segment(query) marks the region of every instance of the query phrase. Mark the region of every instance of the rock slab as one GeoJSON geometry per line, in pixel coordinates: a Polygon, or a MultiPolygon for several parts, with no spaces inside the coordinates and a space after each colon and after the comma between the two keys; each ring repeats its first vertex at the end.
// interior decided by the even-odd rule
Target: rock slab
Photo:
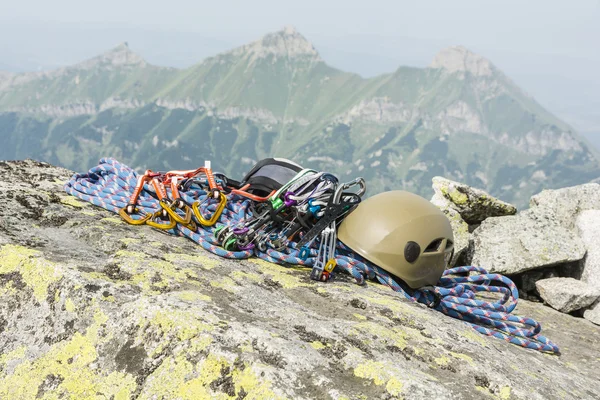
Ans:
{"type": "Polygon", "coordinates": [[[595,287],[600,287],[600,210],[588,210],[581,212],[576,221],[577,230],[587,250],[586,256],[581,279],[595,287]]]}
{"type": "Polygon", "coordinates": [[[584,314],[584,318],[590,321],[595,324],[600,325],[600,300],[599,300],[590,307],[589,309],[585,310],[584,314]]]}
{"type": "Polygon", "coordinates": [[[589,210],[600,210],[600,184],[596,183],[587,184],[554,190],[545,190],[531,197],[530,202],[531,211],[540,215],[553,215],[556,221],[565,227],[571,229],[575,227],[576,218],[582,211],[589,210]]]}
{"type": "Polygon", "coordinates": [[[350,277],[340,273],[333,282],[323,283],[310,280],[310,269],[284,267],[259,260],[229,260],[216,257],[189,240],[164,234],[147,226],[133,227],[123,222],[117,215],[66,195],[61,185],[72,173],[37,162],[0,162],[0,399],[195,399],[395,399],[469,399],[490,398],[539,400],[560,397],[566,399],[595,398],[600,391],[600,327],[536,303],[519,300],[519,315],[535,318],[545,327],[542,333],[564,349],[561,356],[551,356],[479,334],[468,325],[410,300],[375,282],[357,287],[350,277]]]}
{"type": "Polygon", "coordinates": [[[473,233],[469,243],[468,256],[472,264],[483,267],[491,272],[511,275],[538,268],[582,260],[586,252],[584,244],[575,232],[567,229],[548,216],[542,216],[526,211],[514,216],[494,217],[486,219],[473,233]]]}
{"type": "Polygon", "coordinates": [[[564,313],[569,313],[592,305],[600,296],[600,288],[591,286],[584,282],[571,278],[558,278],[543,279],[536,282],[536,286],[543,300],[555,309],[564,313]]]}

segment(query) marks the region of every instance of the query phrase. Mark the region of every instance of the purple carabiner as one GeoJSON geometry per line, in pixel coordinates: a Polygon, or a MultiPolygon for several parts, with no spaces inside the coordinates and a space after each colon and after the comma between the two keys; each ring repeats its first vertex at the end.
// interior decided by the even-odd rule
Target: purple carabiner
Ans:
{"type": "Polygon", "coordinates": [[[290,207],[297,204],[297,201],[288,197],[293,196],[296,194],[293,192],[289,191],[285,193],[284,198],[284,203],[286,207],[290,207]]]}
{"type": "Polygon", "coordinates": [[[239,249],[243,251],[246,251],[254,249],[255,245],[254,243],[248,243],[248,244],[244,246],[240,246],[239,249]]]}
{"type": "Polygon", "coordinates": [[[235,228],[233,229],[233,233],[236,235],[242,235],[248,232],[249,230],[248,226],[243,228],[235,228]]]}

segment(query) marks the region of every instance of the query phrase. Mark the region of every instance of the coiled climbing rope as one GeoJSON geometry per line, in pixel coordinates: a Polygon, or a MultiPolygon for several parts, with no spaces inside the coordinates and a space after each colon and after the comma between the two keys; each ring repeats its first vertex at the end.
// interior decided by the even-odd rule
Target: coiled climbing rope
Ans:
{"type": "MultiPolygon", "coordinates": [[[[544,352],[559,354],[559,347],[540,334],[542,326],[533,319],[521,317],[511,314],[517,305],[518,291],[514,283],[507,277],[497,274],[490,274],[483,268],[470,266],[453,268],[446,271],[436,286],[414,290],[395,280],[384,270],[368,262],[338,241],[336,248],[337,267],[351,275],[358,284],[364,284],[367,279],[375,279],[412,301],[422,303],[446,315],[466,322],[481,334],[496,337],[520,346],[544,352]],[[483,292],[499,293],[503,297],[493,302],[476,299],[477,294],[483,292]]],[[[223,225],[233,226],[251,216],[251,199],[234,194],[229,194],[227,203],[215,227],[199,226],[195,232],[180,224],[167,232],[189,238],[217,256],[234,259],[244,259],[253,256],[285,266],[296,265],[312,267],[317,259],[317,250],[314,246],[309,249],[308,257],[301,257],[295,242],[291,242],[283,249],[276,250],[271,247],[262,252],[257,248],[244,251],[228,251],[220,247],[214,235],[216,230],[223,225]]],[[[75,174],[64,188],[66,192],[83,200],[116,213],[128,204],[129,199],[137,183],[138,176],[135,171],[111,158],[103,158],[96,167],[83,174],[75,174]]],[[[207,192],[201,189],[190,188],[180,192],[181,198],[189,204],[198,201],[203,202],[206,212],[214,212],[218,202],[208,197],[207,192]]],[[[158,198],[151,185],[145,185],[136,205],[142,213],[153,213],[160,209],[158,198]]],[[[168,188],[167,195],[172,196],[168,188]]]]}

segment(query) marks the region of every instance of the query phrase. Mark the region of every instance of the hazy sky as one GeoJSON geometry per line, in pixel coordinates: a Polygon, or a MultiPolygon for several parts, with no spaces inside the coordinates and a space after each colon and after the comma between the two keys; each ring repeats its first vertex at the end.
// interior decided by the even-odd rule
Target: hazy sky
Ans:
{"type": "Polygon", "coordinates": [[[293,25],[316,46],[324,59],[333,66],[368,76],[395,70],[400,65],[426,66],[440,48],[460,44],[488,58],[547,107],[580,130],[600,131],[600,95],[600,0],[510,0],[496,1],[474,0],[353,1],[343,0],[306,0],[293,2],[282,0],[227,1],[169,0],[109,0],[95,1],[73,0],[0,0],[0,69],[27,69],[34,65],[49,67],[73,63],[97,54],[125,40],[129,41],[131,47],[151,62],[164,65],[187,66],[217,52],[249,42],[289,24],[293,25]]]}

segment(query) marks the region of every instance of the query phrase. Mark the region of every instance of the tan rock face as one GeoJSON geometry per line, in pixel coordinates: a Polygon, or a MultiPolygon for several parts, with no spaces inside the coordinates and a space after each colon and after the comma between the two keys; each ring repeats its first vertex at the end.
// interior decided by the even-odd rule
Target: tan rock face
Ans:
{"type": "Polygon", "coordinates": [[[221,259],[206,252],[187,239],[165,235],[150,228],[128,226],[114,214],[66,195],[61,188],[72,172],[30,161],[26,162],[0,162],[0,392],[1,399],[58,398],[247,398],[435,398],[478,398],[485,395],[509,398],[543,399],[561,396],[567,399],[588,398],[600,392],[597,372],[600,367],[600,328],[537,303],[519,302],[519,312],[542,322],[544,333],[566,350],[560,357],[546,355],[479,334],[466,324],[409,301],[376,282],[360,288],[344,276],[326,284],[309,280],[309,270],[287,268],[257,260],[235,261],[221,259]]]}
{"type": "Polygon", "coordinates": [[[491,76],[494,68],[492,64],[486,59],[478,55],[471,52],[463,46],[454,46],[442,50],[437,54],[432,62],[429,66],[431,68],[442,68],[451,73],[456,72],[468,72],[476,76],[491,76]]]}
{"type": "Polygon", "coordinates": [[[264,36],[259,40],[225,54],[241,55],[246,55],[252,60],[256,60],[267,57],[272,56],[276,59],[281,57],[288,58],[307,57],[316,62],[321,61],[319,54],[311,43],[292,26],[287,26],[277,32],[268,34],[264,36]]]}

